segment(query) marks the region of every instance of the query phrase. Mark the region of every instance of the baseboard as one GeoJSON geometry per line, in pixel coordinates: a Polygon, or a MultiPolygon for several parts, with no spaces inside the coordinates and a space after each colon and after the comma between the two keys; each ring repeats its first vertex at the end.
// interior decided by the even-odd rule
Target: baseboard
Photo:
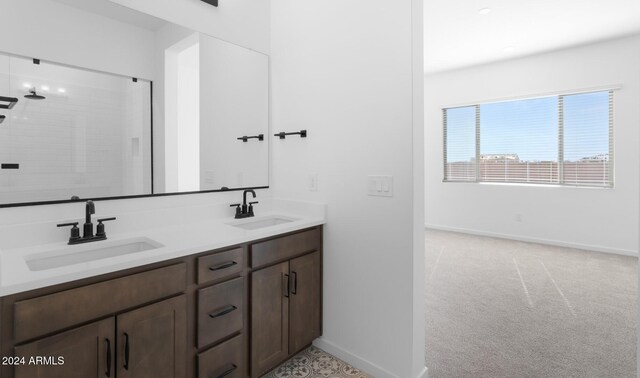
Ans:
{"type": "MultiPolygon", "coordinates": [[[[376,378],[402,378],[394,374],[365,359],[350,352],[323,338],[318,338],[313,343],[315,346],[340,359],[376,378]]],[[[415,378],[428,378],[428,373],[426,366],[423,371],[415,378]]]]}
{"type": "Polygon", "coordinates": [[[475,235],[515,240],[520,241],[564,247],[620,255],[638,257],[637,251],[613,248],[603,246],[593,245],[546,239],[530,237],[525,236],[490,232],[482,230],[470,229],[438,225],[430,224],[425,224],[425,228],[437,230],[463,233],[475,235]]]}

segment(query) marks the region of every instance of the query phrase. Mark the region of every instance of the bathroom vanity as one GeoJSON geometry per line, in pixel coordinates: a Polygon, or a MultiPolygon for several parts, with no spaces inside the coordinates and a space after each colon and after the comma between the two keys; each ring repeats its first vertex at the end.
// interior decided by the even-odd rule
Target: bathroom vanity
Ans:
{"type": "MultiPolygon", "coordinates": [[[[171,238],[162,239],[163,247],[156,250],[155,256],[180,256],[137,266],[135,260],[129,261],[130,268],[6,295],[1,298],[0,327],[1,334],[2,378],[53,377],[260,377],[308,345],[322,333],[322,221],[301,220],[250,231],[252,226],[275,222],[276,217],[262,217],[229,228],[231,238],[239,235],[247,241],[193,253],[183,245],[180,252],[171,252],[171,238]],[[230,228],[241,230],[235,236],[230,228]]],[[[47,271],[71,272],[72,266],[55,266],[47,271]]],[[[16,255],[20,252],[3,251],[3,264],[7,262],[6,255],[16,255]]],[[[138,261],[144,261],[152,252],[142,251],[138,261]]],[[[121,256],[101,260],[113,263],[122,260],[121,256]]],[[[28,261],[32,253],[15,258],[28,261]]],[[[32,271],[34,277],[48,270],[32,271]]],[[[158,241],[163,230],[151,238],[158,241]]]]}

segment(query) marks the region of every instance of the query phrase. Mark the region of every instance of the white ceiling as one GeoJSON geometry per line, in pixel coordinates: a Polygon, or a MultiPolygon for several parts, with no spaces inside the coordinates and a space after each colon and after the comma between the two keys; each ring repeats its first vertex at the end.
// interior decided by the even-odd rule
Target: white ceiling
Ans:
{"type": "Polygon", "coordinates": [[[425,14],[425,73],[432,73],[501,60],[595,42],[622,36],[640,33],[640,0],[424,0],[425,14]],[[481,15],[478,10],[489,8],[491,12],[481,15]]]}
{"type": "Polygon", "coordinates": [[[125,7],[111,2],[107,0],[53,0],[85,11],[97,14],[122,22],[143,28],[149,30],[154,31],[158,29],[167,22],[160,19],[125,7]]]}

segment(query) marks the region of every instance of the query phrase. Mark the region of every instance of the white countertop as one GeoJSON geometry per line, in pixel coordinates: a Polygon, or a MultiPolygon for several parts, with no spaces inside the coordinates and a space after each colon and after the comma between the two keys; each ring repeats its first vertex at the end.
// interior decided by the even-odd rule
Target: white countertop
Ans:
{"type": "Polygon", "coordinates": [[[252,219],[235,220],[227,216],[184,223],[163,226],[129,232],[110,233],[107,225],[108,240],[69,246],[66,240],[17,248],[0,250],[0,296],[4,296],[53,285],[163,261],[211,250],[223,248],[259,239],[320,225],[326,223],[326,211],[324,205],[318,205],[321,210],[297,211],[289,204],[280,208],[261,213],[252,219]],[[85,248],[89,245],[100,246],[101,242],[111,244],[133,238],[147,238],[162,244],[159,248],[49,269],[37,271],[30,270],[24,257],[48,251],[85,248]],[[281,216],[292,218],[291,222],[250,230],[232,226],[231,223],[255,221],[271,216],[281,216]]]}

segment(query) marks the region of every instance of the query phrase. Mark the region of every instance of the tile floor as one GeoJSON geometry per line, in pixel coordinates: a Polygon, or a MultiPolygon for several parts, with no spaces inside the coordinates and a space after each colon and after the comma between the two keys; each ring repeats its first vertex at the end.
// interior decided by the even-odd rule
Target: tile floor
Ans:
{"type": "Polygon", "coordinates": [[[296,355],[276,368],[262,378],[372,378],[371,376],[349,365],[343,361],[315,347],[311,346],[296,355]]]}

